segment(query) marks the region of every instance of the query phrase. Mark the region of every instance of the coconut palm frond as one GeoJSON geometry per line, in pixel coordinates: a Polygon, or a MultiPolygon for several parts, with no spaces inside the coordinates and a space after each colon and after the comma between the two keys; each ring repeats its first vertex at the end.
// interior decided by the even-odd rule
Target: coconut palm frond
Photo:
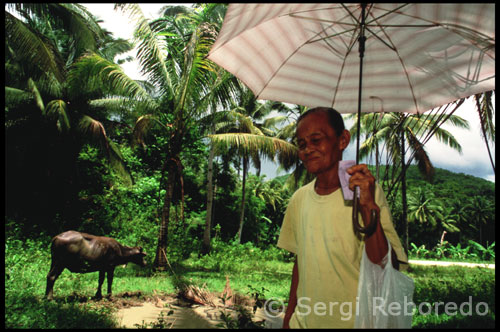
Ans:
{"type": "Polygon", "coordinates": [[[115,97],[96,99],[92,100],[89,102],[89,106],[94,107],[103,107],[107,109],[109,111],[113,113],[118,113],[124,108],[125,108],[130,105],[133,101],[128,98],[121,97],[119,96],[115,96],[115,97]]]}
{"type": "Polygon", "coordinates": [[[98,41],[104,38],[103,32],[96,19],[82,4],[62,3],[55,6],[48,6],[50,14],[59,21],[61,26],[72,35],[75,41],[75,54],[77,57],[87,51],[97,51],[98,47],[98,41]]]}
{"type": "Polygon", "coordinates": [[[124,159],[119,149],[114,142],[108,139],[108,146],[110,147],[109,151],[109,160],[112,168],[124,182],[127,186],[133,185],[133,179],[130,173],[127,169],[124,159]]]}
{"type": "Polygon", "coordinates": [[[224,134],[208,135],[219,151],[225,151],[231,147],[236,148],[243,154],[251,154],[257,151],[262,155],[267,156],[272,159],[277,154],[280,159],[297,159],[297,148],[292,144],[283,140],[272,137],[268,137],[260,135],[241,133],[237,133],[233,134],[224,134]]]}
{"type": "MultiPolygon", "coordinates": [[[[105,58],[110,61],[114,60],[116,56],[131,51],[134,45],[127,40],[120,38],[108,41],[99,49],[99,53],[105,58]]],[[[133,58],[129,57],[121,61],[129,61],[133,58]]]]}
{"type": "Polygon", "coordinates": [[[119,149],[108,137],[102,123],[86,115],[84,115],[79,123],[79,130],[96,146],[105,154],[112,168],[116,171],[119,176],[127,185],[131,185],[133,182],[132,178],[126,167],[121,153],[119,149]]]}
{"type": "Polygon", "coordinates": [[[264,120],[263,125],[263,126],[268,128],[273,127],[277,128],[276,127],[284,123],[288,120],[288,117],[283,115],[279,115],[277,116],[271,117],[264,120]]]}
{"type": "Polygon", "coordinates": [[[93,51],[97,50],[97,42],[104,37],[104,33],[98,22],[97,18],[92,15],[83,5],[74,3],[17,3],[9,8],[16,11],[22,15],[29,21],[32,17],[37,17],[45,22],[49,22],[52,29],[62,29],[68,32],[72,37],[76,51],[76,56],[81,55],[84,51],[89,50],[93,51]]]}
{"type": "Polygon", "coordinates": [[[38,107],[41,111],[44,116],[45,114],[45,107],[43,101],[43,100],[35,82],[30,78],[29,80],[28,78],[28,86],[31,91],[33,94],[35,100],[38,107]]]}
{"type": "Polygon", "coordinates": [[[8,106],[15,106],[23,103],[28,102],[34,98],[33,94],[29,92],[19,89],[11,87],[5,86],[5,105],[8,106]]]}
{"type": "Polygon", "coordinates": [[[142,69],[142,73],[149,77],[149,81],[154,85],[170,96],[174,96],[174,89],[171,77],[167,67],[166,58],[162,50],[167,49],[165,43],[151,27],[147,19],[144,15],[138,4],[115,4],[115,9],[120,9],[127,14],[136,22],[136,26],[134,35],[137,42],[137,58],[142,69]]]}
{"type": "Polygon", "coordinates": [[[488,141],[491,141],[494,145],[495,141],[494,111],[492,104],[492,90],[481,95],[477,94],[474,98],[475,98],[480,122],[482,135],[485,142],[491,164],[494,172],[495,172],[495,165],[488,141]]]}
{"type": "Polygon", "coordinates": [[[82,92],[91,93],[92,91],[111,92],[116,95],[120,95],[138,99],[144,102],[154,103],[149,94],[144,90],[142,86],[125,74],[120,66],[94,53],[88,53],[76,61],[70,69],[68,79],[69,86],[72,87],[71,94],[77,96],[82,94],[82,92]]]}
{"type": "Polygon", "coordinates": [[[493,94],[492,90],[487,92],[483,93],[482,98],[476,95],[475,98],[481,100],[478,104],[478,110],[481,124],[484,128],[483,132],[483,136],[489,140],[494,143],[495,139],[494,109],[492,103],[492,98],[493,94]]]}
{"type": "Polygon", "coordinates": [[[428,182],[432,182],[435,172],[435,170],[427,153],[424,148],[424,145],[414,136],[408,133],[408,139],[413,151],[415,151],[415,160],[416,158],[418,168],[421,174],[423,174],[428,182]]]}
{"type": "Polygon", "coordinates": [[[67,131],[71,128],[67,112],[67,103],[62,100],[51,100],[47,105],[46,110],[48,116],[56,120],[56,125],[59,131],[60,132],[67,131]]]}
{"type": "Polygon", "coordinates": [[[15,54],[18,60],[33,68],[38,67],[38,75],[40,76],[45,72],[52,72],[58,81],[62,82],[65,75],[62,68],[64,62],[61,58],[55,46],[47,38],[33,30],[27,25],[6,11],[5,14],[5,23],[6,35],[9,42],[17,52],[15,54]]]}
{"type": "Polygon", "coordinates": [[[93,143],[101,148],[106,151],[109,151],[108,137],[107,137],[105,129],[103,125],[100,121],[94,119],[87,115],[85,115],[80,119],[78,129],[90,139],[93,143]]]}
{"type": "Polygon", "coordinates": [[[53,98],[59,98],[59,99],[64,97],[64,82],[59,82],[52,72],[47,72],[39,78],[36,82],[38,87],[43,95],[47,95],[53,98]]]}
{"type": "Polygon", "coordinates": [[[292,122],[287,125],[283,127],[278,131],[277,136],[278,138],[285,139],[293,139],[295,136],[296,126],[296,122],[292,122]]]}
{"type": "Polygon", "coordinates": [[[439,141],[445,144],[455,150],[461,154],[462,154],[462,147],[460,144],[450,132],[441,127],[437,129],[436,130],[434,134],[434,135],[438,141],[439,141]]]}
{"type": "Polygon", "coordinates": [[[157,117],[151,114],[147,114],[138,118],[135,124],[133,131],[133,144],[141,144],[144,148],[145,144],[145,138],[149,129],[154,125],[158,125],[164,129],[169,130],[168,125],[163,124],[157,117]]]}

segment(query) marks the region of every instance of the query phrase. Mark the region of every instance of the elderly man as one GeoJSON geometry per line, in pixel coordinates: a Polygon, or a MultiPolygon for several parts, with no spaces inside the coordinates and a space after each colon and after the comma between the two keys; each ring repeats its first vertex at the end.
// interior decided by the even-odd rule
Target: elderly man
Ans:
{"type": "Polygon", "coordinates": [[[355,233],[352,226],[352,208],[346,205],[341,192],[338,170],[343,151],[349,145],[350,135],[345,128],[341,115],[332,108],[314,108],[303,114],[298,120],[296,134],[299,151],[299,157],[308,171],[316,176],[315,180],[297,190],[291,198],[285,215],[278,242],[278,246],[296,254],[296,259],[293,269],[289,303],[284,319],[283,328],[352,328],[354,323],[359,272],[364,247],[371,262],[382,265],[382,259],[389,253],[386,238],[391,242],[393,267],[398,269],[400,261],[403,268],[408,262],[393,224],[385,195],[366,165],[355,165],[347,170],[350,175],[349,186],[352,190],[357,185],[360,189],[359,207],[365,225],[369,224],[371,212],[375,211],[377,225],[374,233],[368,236],[355,233]]]}

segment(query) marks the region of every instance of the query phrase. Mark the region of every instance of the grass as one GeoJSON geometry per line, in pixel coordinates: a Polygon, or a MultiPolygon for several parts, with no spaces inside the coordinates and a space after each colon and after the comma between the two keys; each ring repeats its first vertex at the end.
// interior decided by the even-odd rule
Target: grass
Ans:
{"type": "MultiPolygon", "coordinates": [[[[99,273],[77,274],[65,270],[57,280],[54,287],[54,301],[48,302],[44,298],[46,275],[50,266],[50,251],[48,247],[49,240],[34,241],[30,240],[24,241],[8,238],[5,245],[5,266],[6,270],[5,287],[5,328],[113,328],[118,327],[113,315],[114,307],[107,305],[106,299],[99,302],[90,300],[96,291],[99,273]]],[[[142,269],[130,263],[126,268],[116,267],[112,294],[139,293],[146,297],[155,294],[174,294],[179,286],[179,279],[183,283],[191,283],[199,286],[206,285],[207,290],[220,293],[224,288],[228,275],[233,292],[247,295],[256,290],[261,291],[266,299],[273,297],[287,301],[289,292],[292,265],[278,249],[261,250],[250,245],[218,244],[212,255],[200,257],[194,254],[189,258],[173,265],[174,271],[154,272],[149,268],[142,269]]],[[[465,314],[447,315],[441,306],[437,313],[427,314],[415,314],[413,320],[413,328],[462,328],[495,327],[495,270],[479,268],[420,266],[413,266],[408,274],[414,279],[416,287],[413,300],[417,305],[426,301],[430,304],[454,302],[459,305],[468,302],[471,298],[473,307],[482,302],[487,303],[489,312],[486,316],[465,314]]],[[[107,291],[105,282],[103,293],[107,291]]]]}
{"type": "Polygon", "coordinates": [[[474,268],[454,266],[447,267],[427,266],[412,266],[411,271],[407,274],[415,280],[415,287],[413,302],[422,309],[414,314],[412,328],[475,328],[479,326],[483,328],[495,328],[495,270],[479,267],[474,268]],[[484,306],[478,303],[486,303],[489,312],[483,316],[484,306]],[[449,309],[447,313],[444,309],[447,303],[449,309]],[[430,308],[425,305],[429,304],[430,308]]]}

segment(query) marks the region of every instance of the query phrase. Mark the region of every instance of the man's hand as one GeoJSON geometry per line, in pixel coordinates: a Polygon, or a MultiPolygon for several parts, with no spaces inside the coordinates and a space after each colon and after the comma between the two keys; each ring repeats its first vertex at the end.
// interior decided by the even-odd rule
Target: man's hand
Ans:
{"type": "Polygon", "coordinates": [[[359,203],[361,208],[370,210],[373,209],[378,209],[375,202],[375,177],[371,173],[368,168],[366,164],[358,164],[360,165],[355,165],[347,169],[347,173],[351,175],[349,182],[349,188],[354,191],[354,190],[357,185],[360,189],[360,196],[359,203]]]}
{"type": "MultiPolygon", "coordinates": [[[[377,218],[380,218],[380,209],[375,201],[375,179],[365,164],[361,164],[350,167],[347,171],[351,176],[349,180],[349,185],[352,191],[356,185],[360,188],[360,193],[359,204],[361,213],[364,221],[365,227],[371,222],[371,218],[372,210],[375,210],[377,218]]],[[[387,242],[380,220],[374,221],[372,222],[377,222],[374,233],[365,237],[366,252],[369,259],[376,264],[382,264],[382,260],[386,255],[388,251],[388,247],[387,242]]]]}

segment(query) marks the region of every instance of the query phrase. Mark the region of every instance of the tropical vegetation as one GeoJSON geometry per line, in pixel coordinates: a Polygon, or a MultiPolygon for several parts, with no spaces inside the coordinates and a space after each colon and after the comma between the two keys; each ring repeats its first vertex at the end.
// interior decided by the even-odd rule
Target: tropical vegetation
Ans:
{"type": "MultiPolygon", "coordinates": [[[[147,280],[192,270],[199,271],[198,280],[214,275],[214,280],[235,269],[249,272],[253,288],[265,287],[285,299],[291,255],[275,247],[289,198],[297,187],[312,179],[299,162],[293,137],[295,122],[306,107],[260,101],[235,77],[208,60],[206,56],[220,29],[227,5],[218,3],[183,6],[165,6],[155,20],[146,19],[138,4],[117,4],[114,9],[126,13],[136,23],[133,41],[118,39],[100,26],[100,20],[80,4],[66,3],[6,4],[5,60],[6,216],[6,321],[9,327],[58,327],[33,324],[33,317],[45,312],[52,322],[76,309],[74,304],[40,304],[49,256],[48,247],[52,236],[69,229],[113,237],[125,244],[144,246],[150,265],[146,273],[136,269],[126,269],[131,283],[150,290],[147,280]],[[144,80],[133,80],[120,65],[132,59],[124,55],[135,46],[144,80]],[[259,173],[262,160],[274,160],[288,174],[271,179],[259,173]],[[265,283],[264,275],[280,285],[278,290],[265,283]],[[264,267],[251,275],[252,270],[258,264],[264,267]],[[34,308],[25,315],[22,307],[34,308]]],[[[461,149],[452,134],[439,128],[443,120],[464,128],[468,124],[454,115],[444,117],[444,112],[422,116],[391,114],[363,117],[362,152],[386,190],[397,231],[404,238],[411,257],[494,260],[495,192],[493,182],[434,168],[424,149],[427,138],[433,134],[454,149],[461,149]],[[418,165],[400,165],[406,151],[418,165]]],[[[485,140],[494,145],[494,129],[491,93],[475,96],[485,140]]],[[[84,317],[106,326],[108,309],[88,304],[90,315],[84,317]]],[[[68,295],[74,282],[87,288],[87,276],[71,276],[61,292],[68,295]]],[[[170,283],[164,288],[171,293],[179,285],[170,283]]],[[[243,293],[245,278],[240,276],[239,288],[243,293]]],[[[69,315],[79,326],[78,315],[69,315]]]]}

